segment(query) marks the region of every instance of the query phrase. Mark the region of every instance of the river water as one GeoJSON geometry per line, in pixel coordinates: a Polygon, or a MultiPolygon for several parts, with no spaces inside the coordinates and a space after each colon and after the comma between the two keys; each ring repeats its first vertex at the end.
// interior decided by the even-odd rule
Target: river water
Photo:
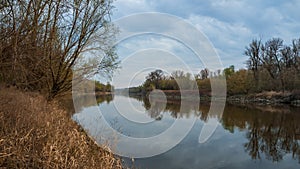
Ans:
{"type": "MultiPolygon", "coordinates": [[[[131,158],[123,158],[126,166],[144,169],[226,169],[242,168],[249,169],[257,168],[268,169],[296,169],[300,168],[300,109],[295,107],[283,106],[253,105],[245,105],[241,106],[226,104],[223,114],[217,116],[213,116],[208,113],[211,104],[204,102],[195,107],[186,105],[182,109],[180,101],[156,102],[155,106],[151,105],[147,98],[120,96],[111,96],[105,97],[97,97],[97,104],[89,104],[90,100],[83,98],[84,106],[77,113],[73,115],[73,119],[79,123],[95,140],[101,144],[103,143],[102,133],[104,133],[102,126],[98,123],[102,123],[101,119],[105,119],[112,128],[126,136],[140,138],[151,137],[160,134],[169,128],[178,119],[196,120],[186,137],[168,151],[162,153],[151,157],[130,159],[131,158]],[[199,135],[203,126],[212,118],[216,118],[219,122],[218,126],[212,136],[205,143],[199,143],[199,135]],[[128,120],[124,117],[134,117],[143,117],[135,120],[144,120],[150,123],[140,123],[128,120]]],[[[133,151],[142,152],[146,150],[142,148],[138,148],[133,151]]],[[[165,139],[162,144],[168,145],[168,139],[165,139]]],[[[115,144],[119,144],[117,140],[115,144]]]]}

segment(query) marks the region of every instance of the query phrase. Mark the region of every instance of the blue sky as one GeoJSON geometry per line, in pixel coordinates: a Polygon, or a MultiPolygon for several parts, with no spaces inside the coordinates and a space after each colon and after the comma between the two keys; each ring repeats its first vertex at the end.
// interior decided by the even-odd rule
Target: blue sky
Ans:
{"type": "MultiPolygon", "coordinates": [[[[177,16],[192,24],[198,29],[204,33],[214,46],[225,68],[233,64],[237,69],[246,67],[244,63],[248,58],[242,54],[245,48],[254,38],[262,38],[262,40],[267,40],[273,37],[279,37],[283,39],[286,44],[290,44],[292,39],[300,38],[300,0],[270,0],[268,1],[258,0],[172,0],[116,0],[114,3],[115,8],[113,12],[112,19],[113,20],[132,14],[144,12],[159,12],[166,13],[177,16]]],[[[195,61],[192,53],[181,47],[173,41],[165,37],[147,36],[142,37],[133,38],[119,45],[118,53],[122,61],[136,51],[146,48],[161,48],[172,53],[181,53],[186,63],[194,74],[203,68],[203,63],[195,61]]],[[[126,66],[120,71],[126,71],[126,66]]],[[[152,58],[150,57],[144,61],[146,62],[152,58]]]]}

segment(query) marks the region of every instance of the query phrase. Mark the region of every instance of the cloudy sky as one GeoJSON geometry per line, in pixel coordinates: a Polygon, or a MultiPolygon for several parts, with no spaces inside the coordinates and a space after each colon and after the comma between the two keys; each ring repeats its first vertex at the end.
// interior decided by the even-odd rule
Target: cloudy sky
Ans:
{"type": "MultiPolygon", "coordinates": [[[[245,68],[245,62],[247,57],[243,55],[243,51],[253,38],[260,38],[264,41],[274,37],[279,37],[283,39],[285,43],[290,44],[292,39],[300,38],[300,0],[271,0],[267,1],[259,0],[116,0],[114,3],[115,8],[112,17],[113,21],[132,14],[147,12],[156,12],[165,13],[179,17],[191,24],[205,35],[218,53],[224,68],[234,64],[236,68],[245,68]]],[[[122,70],[118,72],[129,75],[123,79],[131,79],[130,83],[133,85],[141,81],[144,77],[143,73],[137,74],[133,72],[126,72],[128,67],[136,67],[138,65],[145,68],[147,71],[139,70],[145,74],[150,71],[146,68],[152,67],[151,62],[153,55],[148,49],[151,48],[159,49],[154,52],[155,55],[159,55],[161,59],[168,63],[168,57],[170,62],[161,67],[168,72],[177,69],[170,56],[175,55],[187,65],[188,69],[183,68],[183,70],[191,70],[194,74],[204,67],[202,62],[197,60],[195,55],[181,43],[167,37],[155,35],[143,35],[126,40],[119,44],[118,51],[121,60],[127,60],[131,57],[136,59],[137,55],[141,56],[143,63],[139,63],[128,65],[122,65],[122,70]],[[133,76],[138,80],[132,83],[133,76]],[[158,54],[160,49],[162,54],[158,54]]],[[[124,81],[115,79],[116,83],[115,85],[120,87],[125,84],[124,81]]],[[[131,27],[133,29],[138,26],[132,23],[131,27]]],[[[154,19],[148,22],[156,22],[154,19]]]]}

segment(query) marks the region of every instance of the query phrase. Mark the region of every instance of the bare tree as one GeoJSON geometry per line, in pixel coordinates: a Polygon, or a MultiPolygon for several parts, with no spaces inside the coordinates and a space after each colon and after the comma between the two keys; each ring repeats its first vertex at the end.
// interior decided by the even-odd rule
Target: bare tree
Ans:
{"type": "Polygon", "coordinates": [[[261,40],[254,39],[249,45],[249,47],[246,47],[244,54],[245,55],[249,57],[249,58],[246,63],[247,63],[248,69],[252,70],[253,72],[256,86],[258,86],[259,73],[259,69],[261,65],[261,49],[262,47],[261,40]]]}
{"type": "Polygon", "coordinates": [[[203,68],[200,72],[200,78],[203,79],[207,79],[209,75],[209,71],[206,67],[204,70],[203,68]]]}
{"type": "Polygon", "coordinates": [[[269,40],[263,45],[260,40],[253,40],[250,44],[246,49],[244,54],[249,57],[247,63],[248,69],[252,70],[254,74],[255,86],[259,86],[257,81],[265,82],[269,76],[271,80],[269,84],[272,84],[271,90],[280,90],[284,91],[287,89],[294,89],[298,84],[294,82],[298,80],[297,74],[299,74],[299,62],[300,40],[293,40],[292,46],[288,46],[283,44],[283,40],[279,38],[273,38],[269,40]],[[267,72],[268,77],[266,75],[264,72],[267,72]],[[258,77],[263,76],[265,77],[258,77]]]}
{"type": "Polygon", "coordinates": [[[98,68],[107,70],[116,68],[116,56],[111,45],[116,29],[109,23],[112,6],[112,1],[79,0],[68,1],[66,0],[21,0],[17,1],[11,0],[5,0],[1,5],[0,12],[1,22],[0,29],[1,35],[5,33],[5,36],[0,36],[1,50],[0,49],[1,63],[1,73],[7,83],[16,83],[17,86],[29,88],[35,90],[45,90],[50,100],[60,94],[70,90],[72,85],[72,77],[74,73],[78,74],[77,78],[84,78],[97,72],[98,68]],[[2,73],[9,69],[12,73],[2,73]],[[102,59],[106,62],[100,65],[102,59]]]}
{"type": "Polygon", "coordinates": [[[270,75],[274,80],[279,78],[280,80],[281,85],[283,92],[285,89],[285,85],[282,73],[283,73],[282,62],[282,56],[280,52],[283,46],[283,40],[279,38],[274,38],[266,42],[263,48],[263,52],[264,54],[262,60],[263,58],[263,62],[264,66],[270,75]]]}

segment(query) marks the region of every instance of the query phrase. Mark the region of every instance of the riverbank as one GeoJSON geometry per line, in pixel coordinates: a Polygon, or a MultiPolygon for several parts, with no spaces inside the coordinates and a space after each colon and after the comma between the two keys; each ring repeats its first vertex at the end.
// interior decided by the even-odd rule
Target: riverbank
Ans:
{"type": "Polygon", "coordinates": [[[105,146],[99,147],[70,117],[67,111],[63,109],[58,105],[58,101],[47,102],[42,96],[37,93],[29,92],[22,92],[14,88],[0,87],[0,168],[81,168],[122,169],[121,160],[113,155],[105,146]]]}
{"type": "Polygon", "coordinates": [[[275,105],[288,105],[300,107],[300,91],[288,92],[281,92],[267,91],[269,92],[264,92],[255,94],[243,95],[238,95],[228,96],[226,101],[234,104],[238,103],[241,104],[253,103],[254,104],[275,105]]]}
{"type": "MultiPolygon", "coordinates": [[[[264,92],[245,95],[227,95],[227,97],[220,97],[218,98],[212,97],[210,92],[206,91],[188,90],[182,90],[184,91],[176,90],[163,90],[165,97],[169,100],[179,100],[183,99],[188,101],[192,101],[196,100],[194,98],[199,96],[200,94],[200,99],[201,101],[210,102],[212,99],[217,100],[225,100],[226,98],[226,102],[228,102],[232,104],[248,104],[269,105],[288,105],[300,107],[300,91],[288,92],[280,92],[270,91],[264,92]]],[[[150,92],[146,93],[134,93],[132,92],[128,95],[133,97],[138,96],[148,96],[150,92]]],[[[161,95],[156,96],[161,98],[161,95]]],[[[155,96],[155,94],[152,95],[155,96]]]]}

